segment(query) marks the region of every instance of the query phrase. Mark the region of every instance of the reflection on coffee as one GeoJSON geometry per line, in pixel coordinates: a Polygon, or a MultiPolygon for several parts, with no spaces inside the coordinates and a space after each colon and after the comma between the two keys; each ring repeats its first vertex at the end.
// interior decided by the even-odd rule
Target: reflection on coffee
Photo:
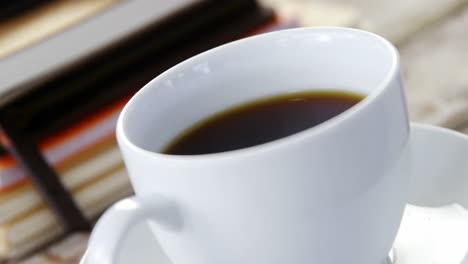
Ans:
{"type": "Polygon", "coordinates": [[[246,148],[282,138],[315,126],[345,111],[363,99],[362,95],[345,91],[333,90],[316,90],[310,91],[284,94],[260,99],[245,103],[218,113],[199,122],[174,139],[165,149],[162,153],[177,155],[192,155],[216,153],[246,148]]]}

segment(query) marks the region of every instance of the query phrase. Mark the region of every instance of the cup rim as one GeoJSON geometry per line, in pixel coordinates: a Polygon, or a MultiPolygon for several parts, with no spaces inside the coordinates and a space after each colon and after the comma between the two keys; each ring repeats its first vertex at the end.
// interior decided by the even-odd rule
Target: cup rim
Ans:
{"type": "Polygon", "coordinates": [[[378,98],[399,73],[400,57],[397,48],[389,41],[383,37],[377,34],[363,30],[343,27],[305,27],[301,28],[288,29],[265,33],[245,38],[221,45],[198,54],[187,59],[171,67],[153,79],[137,92],[125,105],[119,116],[116,129],[117,139],[128,148],[137,153],[165,159],[188,161],[195,161],[208,160],[223,158],[232,158],[261,153],[286,146],[295,142],[303,141],[307,138],[314,137],[355,116],[378,98]],[[132,142],[125,133],[125,121],[128,115],[129,109],[139,97],[144,97],[146,92],[157,87],[158,82],[166,75],[176,71],[179,66],[205,56],[213,51],[229,46],[233,47],[251,41],[256,41],[257,38],[265,38],[286,33],[304,32],[306,31],[318,31],[348,33],[364,36],[369,36],[379,41],[388,51],[390,55],[390,66],[388,71],[385,76],[373,91],[368,94],[357,104],[336,116],[317,125],[288,136],[261,144],[239,149],[222,152],[192,155],[182,155],[166,154],[145,149],[132,142]]]}

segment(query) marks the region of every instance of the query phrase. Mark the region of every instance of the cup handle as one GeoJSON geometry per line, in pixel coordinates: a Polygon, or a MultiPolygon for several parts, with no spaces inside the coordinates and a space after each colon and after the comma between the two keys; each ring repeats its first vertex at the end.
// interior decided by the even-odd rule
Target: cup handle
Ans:
{"type": "Polygon", "coordinates": [[[136,225],[142,221],[150,219],[155,220],[160,224],[173,225],[172,221],[175,217],[169,217],[174,207],[163,197],[156,197],[153,195],[145,199],[134,196],[123,199],[111,206],[100,218],[96,224],[91,234],[86,251],[79,264],[113,264],[117,263],[118,252],[121,250],[123,242],[126,238],[132,226],[136,225]]]}

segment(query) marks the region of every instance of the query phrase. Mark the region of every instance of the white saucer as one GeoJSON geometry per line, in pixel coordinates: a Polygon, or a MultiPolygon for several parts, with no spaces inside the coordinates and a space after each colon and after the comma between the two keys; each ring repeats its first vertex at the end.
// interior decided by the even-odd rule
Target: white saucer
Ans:
{"type": "Polygon", "coordinates": [[[412,178],[412,185],[410,191],[409,204],[406,209],[400,229],[394,245],[395,264],[468,264],[468,137],[453,131],[421,125],[412,125],[412,134],[414,147],[413,160],[415,166],[412,178]]]}
{"type": "MultiPolygon", "coordinates": [[[[421,125],[412,125],[412,132],[414,147],[413,161],[416,165],[413,175],[409,201],[393,250],[394,264],[468,264],[468,139],[464,136],[453,131],[421,125]],[[443,159],[449,156],[451,157],[448,161],[443,159]]],[[[170,264],[170,262],[159,247],[146,226],[142,224],[134,229],[120,254],[118,264],[137,263],[147,263],[170,264]]]]}

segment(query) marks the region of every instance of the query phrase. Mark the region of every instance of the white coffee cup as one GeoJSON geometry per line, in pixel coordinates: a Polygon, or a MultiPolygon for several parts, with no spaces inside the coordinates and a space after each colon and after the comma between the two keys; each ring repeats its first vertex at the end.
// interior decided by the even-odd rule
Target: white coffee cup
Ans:
{"type": "Polygon", "coordinates": [[[136,195],[118,202],[105,213],[94,228],[83,263],[114,264],[127,233],[136,222],[148,220],[154,235],[173,264],[274,264],[295,263],[342,264],[346,263],[375,264],[383,263],[391,247],[399,226],[407,195],[410,169],[409,124],[397,50],[383,38],[368,32],[344,28],[304,28],[265,34],[233,42],[200,54],[175,66],[154,79],[133,97],[121,113],[117,129],[118,140],[136,195]],[[365,94],[365,99],[347,111],[317,126],[285,138],[249,148],[207,155],[179,156],[158,153],[173,138],[199,120],[239,103],[267,96],[314,89],[338,89],[365,94]]]}

